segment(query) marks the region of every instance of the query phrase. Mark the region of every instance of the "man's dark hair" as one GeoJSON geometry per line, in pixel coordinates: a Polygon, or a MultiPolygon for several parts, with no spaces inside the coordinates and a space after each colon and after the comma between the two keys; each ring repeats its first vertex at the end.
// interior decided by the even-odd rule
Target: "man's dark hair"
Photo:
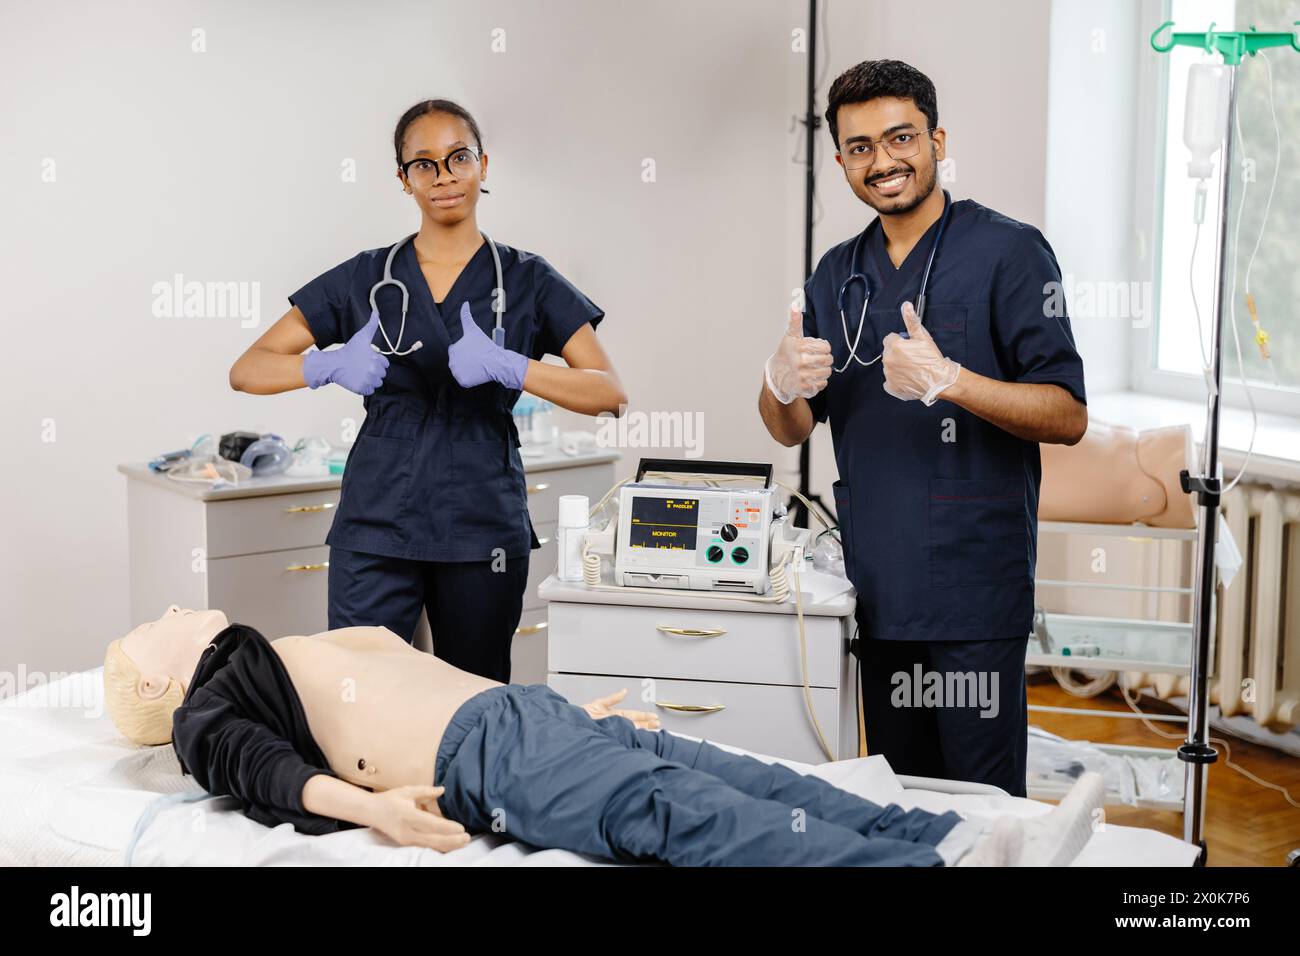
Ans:
{"type": "Polygon", "coordinates": [[[828,105],[825,114],[830,133],[837,149],[839,145],[837,114],[840,107],[847,104],[856,104],[883,97],[911,99],[919,111],[926,116],[928,128],[938,127],[937,95],[934,84],[926,75],[904,62],[886,59],[864,61],[847,70],[835,79],[830,88],[828,105]]]}

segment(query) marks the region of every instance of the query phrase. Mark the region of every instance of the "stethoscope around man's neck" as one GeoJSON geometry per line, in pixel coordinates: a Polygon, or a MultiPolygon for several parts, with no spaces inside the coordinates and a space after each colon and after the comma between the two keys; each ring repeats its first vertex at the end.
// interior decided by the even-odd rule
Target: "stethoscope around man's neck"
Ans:
{"type": "MultiPolygon", "coordinates": [[[[397,242],[389,251],[385,264],[383,278],[372,287],[369,298],[373,313],[378,313],[376,294],[379,289],[389,285],[396,286],[401,292],[402,298],[401,319],[396,344],[388,337],[382,318],[378,322],[380,332],[388,346],[387,352],[372,343],[372,348],[382,355],[406,356],[422,348],[422,341],[416,341],[409,349],[401,350],[409,302],[409,293],[406,285],[392,276],[392,265],[397,254],[404,245],[414,239],[418,233],[414,233],[397,242]]],[[[495,281],[492,298],[494,311],[496,316],[492,337],[494,343],[504,348],[505,334],[503,318],[505,310],[505,294],[501,261],[498,250],[493,240],[484,233],[480,233],[489,246],[494,263],[495,281]]]]}
{"type": "MultiPolygon", "coordinates": [[[[867,368],[881,359],[883,353],[866,362],[856,354],[871,297],[870,282],[864,273],[856,270],[861,257],[861,248],[869,230],[880,222],[878,218],[862,231],[855,241],[851,256],[851,272],[842,285],[837,300],[837,305],[842,325],[844,340],[849,347],[849,355],[841,367],[834,368],[834,372],[843,372],[853,361],[867,368]],[[864,297],[856,334],[850,344],[844,306],[845,292],[854,281],[860,279],[863,285],[864,297]]],[[[943,237],[949,217],[952,203],[947,191],[943,190],[944,206],[924,270],[918,295],[914,305],[919,320],[924,320],[929,283],[933,265],[943,237]]]]}

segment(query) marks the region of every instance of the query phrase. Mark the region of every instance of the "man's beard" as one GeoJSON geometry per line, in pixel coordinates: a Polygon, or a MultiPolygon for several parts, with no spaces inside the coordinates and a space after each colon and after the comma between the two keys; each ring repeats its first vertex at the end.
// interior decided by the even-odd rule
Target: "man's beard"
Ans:
{"type": "MultiPolygon", "coordinates": [[[[908,167],[918,186],[916,197],[911,200],[901,200],[885,199],[885,203],[898,203],[895,205],[880,205],[871,198],[866,198],[866,202],[881,215],[899,215],[911,212],[927,199],[937,185],[937,165],[934,154],[934,148],[931,147],[931,163],[925,178],[913,167],[908,167]]],[[[864,180],[864,186],[867,191],[867,197],[872,197],[870,182],[887,180],[898,173],[896,172],[864,180]]]]}

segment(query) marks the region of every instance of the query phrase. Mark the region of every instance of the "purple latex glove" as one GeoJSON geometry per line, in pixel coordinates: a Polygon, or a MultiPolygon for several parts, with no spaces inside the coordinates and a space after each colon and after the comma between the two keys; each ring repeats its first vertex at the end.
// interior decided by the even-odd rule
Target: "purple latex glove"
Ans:
{"type": "Polygon", "coordinates": [[[332,382],[359,395],[369,396],[383,383],[389,364],[388,358],[375,350],[371,343],[379,322],[378,311],[373,311],[366,325],[353,335],[342,348],[325,351],[311,351],[304,357],[303,370],[304,379],[310,388],[315,389],[332,382]]]}
{"type": "Polygon", "coordinates": [[[529,361],[527,357],[497,345],[483,332],[473,320],[469,304],[464,302],[460,311],[462,333],[460,339],[449,347],[449,369],[459,385],[468,388],[493,380],[510,389],[521,390],[529,361]]]}

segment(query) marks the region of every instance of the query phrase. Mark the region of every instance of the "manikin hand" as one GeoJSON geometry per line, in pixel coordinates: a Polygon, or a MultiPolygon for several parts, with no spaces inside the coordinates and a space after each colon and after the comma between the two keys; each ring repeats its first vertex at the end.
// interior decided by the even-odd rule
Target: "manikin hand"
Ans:
{"type": "Polygon", "coordinates": [[[382,383],[389,366],[389,359],[373,349],[371,343],[379,322],[379,312],[372,311],[369,321],[340,348],[323,351],[314,350],[305,354],[302,369],[305,382],[312,389],[333,382],[359,395],[367,396],[373,393],[382,383]]]}
{"type": "Polygon", "coordinates": [[[923,326],[912,305],[909,301],[902,306],[902,314],[909,338],[904,338],[897,333],[890,333],[883,341],[884,391],[890,395],[904,401],[919,399],[927,406],[933,405],[942,391],[956,382],[962,366],[943,356],[927,329],[923,326]]]}
{"type": "Polygon", "coordinates": [[[529,361],[527,357],[497,345],[473,321],[469,303],[464,302],[460,311],[462,337],[449,348],[449,367],[453,376],[461,386],[468,388],[490,381],[495,381],[510,389],[518,390],[522,388],[529,361]]]}
{"type": "Polygon", "coordinates": [[[448,852],[467,846],[471,839],[462,824],[442,817],[436,798],[444,793],[444,787],[410,785],[373,793],[374,807],[369,824],[400,845],[425,847],[441,852],[448,852]]]}
{"type": "Polygon", "coordinates": [[[612,709],[628,693],[625,688],[606,697],[598,699],[582,706],[585,711],[594,719],[601,719],[612,716],[621,716],[631,721],[638,729],[653,730],[660,730],[660,721],[658,715],[650,712],[618,709],[612,709]]]}
{"type": "Polygon", "coordinates": [[[782,404],[790,405],[797,397],[812,398],[827,386],[834,365],[830,343],[822,339],[803,336],[803,314],[792,306],[789,324],[775,352],[770,356],[765,365],[765,378],[769,389],[782,404]]]}

